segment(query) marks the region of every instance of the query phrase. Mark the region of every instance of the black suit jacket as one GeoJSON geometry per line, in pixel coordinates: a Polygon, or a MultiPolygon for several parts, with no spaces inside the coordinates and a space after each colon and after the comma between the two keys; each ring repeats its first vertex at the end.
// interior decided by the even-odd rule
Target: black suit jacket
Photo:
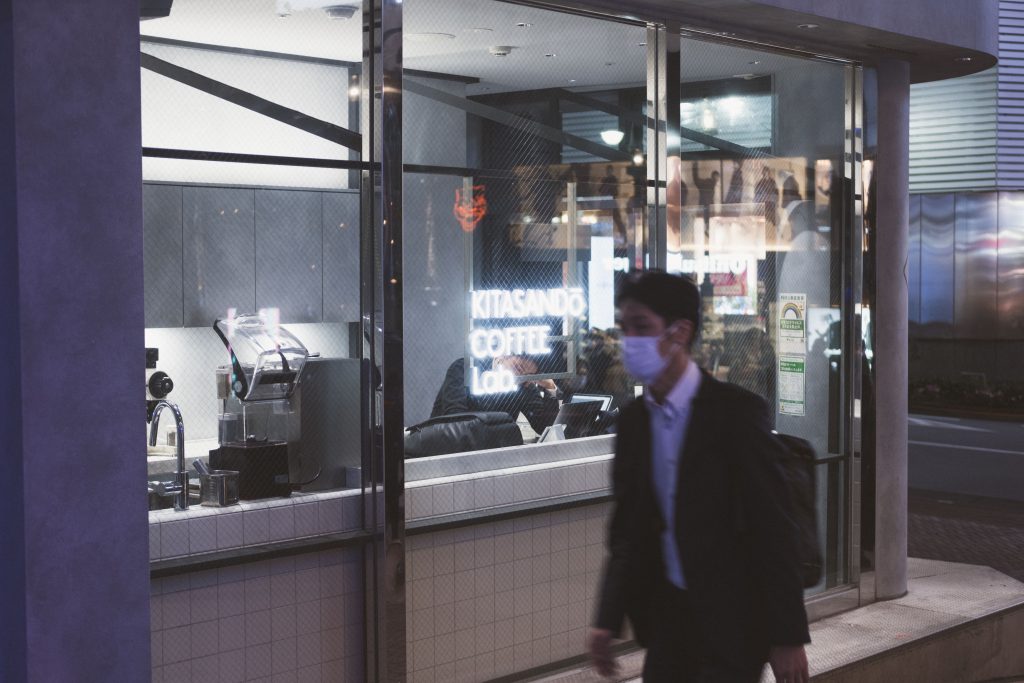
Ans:
{"type": "MultiPolygon", "coordinates": [[[[762,398],[733,385],[721,383],[704,374],[693,404],[678,471],[676,506],[676,534],[684,575],[695,618],[709,655],[728,659],[746,656],[763,660],[770,645],[799,645],[810,641],[797,556],[795,527],[791,519],[788,493],[776,462],[783,446],[773,437],[767,407],[762,398]]],[[[665,583],[660,536],[664,523],[656,501],[651,474],[651,439],[648,408],[640,398],[626,407],[620,416],[613,473],[614,510],[609,529],[610,556],[605,569],[595,626],[619,633],[626,616],[630,621],[637,639],[642,645],[649,643],[652,629],[657,628],[658,588],[665,583]]]]}

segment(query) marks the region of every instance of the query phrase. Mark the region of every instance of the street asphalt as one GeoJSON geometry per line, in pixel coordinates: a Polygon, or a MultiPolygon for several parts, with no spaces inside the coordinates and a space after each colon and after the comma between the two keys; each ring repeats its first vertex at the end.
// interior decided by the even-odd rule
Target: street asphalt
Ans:
{"type": "Polygon", "coordinates": [[[1024,422],[1002,422],[919,415],[911,415],[909,419],[909,443],[908,448],[909,484],[911,488],[1003,499],[1024,502],[1024,422]]]}
{"type": "Polygon", "coordinates": [[[911,415],[909,427],[909,511],[908,550],[910,556],[989,566],[1024,582],[1024,424],[1019,423],[911,415]]]}

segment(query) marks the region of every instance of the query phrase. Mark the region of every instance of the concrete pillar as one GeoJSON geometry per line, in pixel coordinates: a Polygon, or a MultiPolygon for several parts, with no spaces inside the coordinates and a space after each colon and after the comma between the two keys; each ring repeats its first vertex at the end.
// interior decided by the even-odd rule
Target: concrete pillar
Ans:
{"type": "Polygon", "coordinates": [[[909,64],[901,61],[886,61],[878,66],[878,151],[876,167],[877,187],[876,309],[875,314],[876,339],[875,358],[877,383],[876,390],[876,532],[875,541],[876,595],[878,599],[890,599],[905,595],[907,588],[907,561],[908,317],[907,255],[909,224],[909,64]]]}
{"type": "Polygon", "coordinates": [[[148,533],[145,479],[140,103],[138,3],[116,0],[76,1],[14,0],[0,3],[0,271],[2,331],[0,335],[0,445],[0,681],[144,681],[150,678],[148,533]]]}

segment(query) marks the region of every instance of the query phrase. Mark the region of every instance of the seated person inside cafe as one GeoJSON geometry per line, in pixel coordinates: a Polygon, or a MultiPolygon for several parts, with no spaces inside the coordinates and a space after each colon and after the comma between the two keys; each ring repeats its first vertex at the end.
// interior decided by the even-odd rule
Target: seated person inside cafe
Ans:
{"type": "MultiPolygon", "coordinates": [[[[431,418],[467,412],[506,412],[514,420],[518,420],[520,412],[527,419],[533,430],[539,434],[554,422],[559,410],[559,390],[552,379],[544,379],[519,381],[517,390],[505,393],[478,396],[471,393],[467,385],[465,358],[459,358],[449,366],[442,385],[436,396],[431,413],[431,418]]],[[[538,374],[539,368],[536,360],[524,355],[511,355],[494,359],[492,367],[508,369],[517,377],[525,377],[538,374]]]]}

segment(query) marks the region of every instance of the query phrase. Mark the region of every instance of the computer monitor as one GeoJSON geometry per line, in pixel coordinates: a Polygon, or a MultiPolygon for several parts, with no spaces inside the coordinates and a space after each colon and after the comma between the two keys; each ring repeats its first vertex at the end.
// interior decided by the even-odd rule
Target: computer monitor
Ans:
{"type": "Polygon", "coordinates": [[[614,397],[610,395],[588,394],[574,394],[569,398],[569,403],[592,402],[592,401],[601,402],[599,410],[606,411],[610,409],[614,397]]]}

